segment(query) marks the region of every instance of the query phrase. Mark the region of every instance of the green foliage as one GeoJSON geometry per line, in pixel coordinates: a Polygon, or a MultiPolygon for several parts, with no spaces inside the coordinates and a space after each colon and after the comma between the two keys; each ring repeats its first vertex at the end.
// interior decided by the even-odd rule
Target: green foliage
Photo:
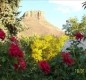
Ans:
{"type": "Polygon", "coordinates": [[[62,36],[58,38],[53,36],[48,35],[44,36],[41,36],[43,37],[37,36],[26,38],[22,37],[24,38],[20,39],[19,43],[21,46],[21,47],[25,54],[24,57],[25,55],[25,60],[27,64],[27,68],[26,69],[21,71],[22,70],[16,71],[13,66],[13,62],[14,62],[17,60],[13,58],[8,55],[8,48],[9,44],[8,42],[10,41],[0,41],[0,80],[74,80],[72,79],[79,80],[86,80],[86,53],[83,49],[82,47],[78,47],[78,46],[80,42],[79,43],[76,39],[76,41],[73,41],[73,42],[69,48],[66,49],[69,50],[71,56],[74,60],[74,64],[70,66],[69,66],[63,62],[62,54],[61,51],[61,47],[62,47],[65,40],[67,40],[68,37],[66,36],[62,36]],[[50,72],[49,74],[45,74],[39,67],[38,65],[37,58],[34,58],[32,55],[34,50],[31,49],[35,49],[35,48],[37,49],[38,47],[38,52],[35,53],[39,55],[38,56],[40,56],[39,53],[41,52],[42,55],[47,57],[42,57],[42,59],[46,59],[50,66],[50,72]],[[53,52],[53,54],[46,54],[46,53],[47,50],[47,49],[53,52]],[[40,50],[40,49],[44,49],[46,50],[42,53],[40,50]],[[51,56],[51,58],[48,58],[48,56],[51,56]],[[55,56],[54,53],[54,52],[56,52],[55,56]],[[46,45],[48,46],[45,46],[46,45]],[[45,52],[45,55],[44,53],[45,52]]]}
{"type": "Polygon", "coordinates": [[[86,16],[84,16],[86,15],[82,16],[82,19],[80,23],[77,18],[71,18],[67,20],[65,25],[63,25],[63,29],[65,29],[66,36],[67,35],[68,35],[72,37],[74,33],[79,31],[83,33],[86,33],[86,16]]]}
{"type": "MultiPolygon", "coordinates": [[[[79,80],[85,80],[86,78],[86,53],[84,55],[84,51],[82,47],[78,47],[78,44],[79,46],[80,42],[74,40],[70,47],[67,48],[67,49],[70,53],[71,56],[74,60],[74,64],[71,66],[69,66],[63,62],[62,54],[61,51],[58,51],[58,46],[57,48],[56,44],[59,45],[59,48],[64,42],[64,38],[68,38],[64,36],[57,38],[53,36],[47,35],[45,36],[41,36],[43,37],[37,36],[36,36],[28,38],[22,38],[20,41],[23,47],[23,50],[24,48],[27,56],[25,57],[28,57],[27,61],[28,67],[27,65],[27,70],[29,77],[25,77],[26,80],[28,79],[33,80],[74,80],[72,79],[79,80]],[[50,74],[48,74],[46,75],[38,66],[37,60],[35,59],[39,58],[39,61],[40,61],[40,58],[39,57],[36,57],[36,58],[32,56],[32,55],[35,48],[35,51],[34,56],[35,54],[35,53],[39,55],[36,55],[39,56],[40,53],[46,56],[47,57],[40,57],[42,58],[41,59],[45,59],[49,62],[51,70],[50,74]],[[55,50],[53,49],[57,50],[57,52],[54,57],[51,53],[51,55],[47,54],[46,53],[47,49],[49,51],[50,48],[50,51],[55,50]],[[48,57],[50,56],[53,58],[47,58],[48,55],[48,57]],[[42,50],[45,49],[46,51],[42,50]],[[52,44],[53,41],[53,46],[52,44]],[[60,41],[61,39],[61,43],[60,41]],[[45,51],[45,55],[44,53],[45,51]],[[56,43],[55,42],[56,40],[56,43]],[[50,43],[47,43],[48,42],[50,43]]],[[[54,52],[53,53],[54,55],[54,52]]]]}
{"type": "MultiPolygon", "coordinates": [[[[18,5],[19,7],[19,1],[21,0],[0,0],[0,29],[4,29],[4,30],[6,34],[5,33],[6,37],[5,35],[5,40],[3,41],[1,41],[1,39],[0,40],[0,80],[23,80],[25,76],[28,76],[24,73],[27,71],[18,71],[14,70],[13,64],[14,65],[13,63],[17,61],[16,59],[11,57],[7,54],[9,54],[8,50],[9,46],[10,39],[9,41],[9,36],[16,35],[17,33],[21,28],[20,20],[17,18],[17,13],[18,15],[17,11],[18,5]]],[[[0,37],[1,38],[1,36],[3,36],[3,34],[0,34],[0,37]]]]}
{"type": "Polygon", "coordinates": [[[16,17],[18,16],[17,15],[20,13],[18,12],[17,11],[18,6],[19,8],[19,4],[20,0],[0,0],[0,28],[2,28],[7,29],[8,33],[10,33],[12,35],[16,35],[18,31],[19,32],[21,30],[22,24],[20,19],[16,17]]]}
{"type": "Polygon", "coordinates": [[[9,43],[7,42],[1,42],[0,40],[0,80],[16,80],[14,79],[20,80],[18,79],[19,77],[22,73],[23,72],[17,72],[14,70],[12,62],[16,61],[10,57],[9,57],[8,53],[8,49],[9,43]],[[16,77],[13,77],[14,76],[16,77]]]}
{"type": "MultiPolygon", "coordinates": [[[[24,70],[15,70],[13,64],[13,63],[17,61],[15,58],[9,56],[8,54],[9,54],[8,50],[10,41],[9,41],[8,37],[10,32],[10,35],[14,35],[18,33],[16,32],[20,30],[20,20],[16,18],[17,14],[18,14],[17,9],[19,5],[19,1],[21,0],[0,0],[0,24],[1,28],[8,29],[8,33],[6,36],[7,39],[6,39],[3,41],[2,42],[0,38],[0,80],[86,80],[86,52],[82,47],[78,47],[78,44],[79,46],[80,42],[76,40],[75,39],[69,48],[66,49],[69,50],[71,56],[74,60],[74,64],[72,66],[68,66],[63,60],[61,50],[63,46],[65,41],[69,38],[68,36],[64,36],[58,37],[48,35],[42,36],[37,36],[26,38],[23,37],[23,38],[18,41],[21,48],[25,54],[24,53],[24,58],[27,64],[27,68],[24,70]],[[46,60],[49,64],[50,68],[50,72],[49,74],[45,74],[39,67],[37,62],[41,60],[46,60]]],[[[74,18],[75,19],[70,19],[71,24],[69,23],[67,23],[67,27],[65,24],[66,32],[67,34],[71,36],[73,36],[74,32],[79,31],[86,33],[86,16],[83,16],[82,21],[80,22],[78,22],[78,20],[74,18]]],[[[44,68],[46,68],[46,65],[45,67],[43,63],[44,68]]],[[[0,36],[3,36],[1,33],[0,36]]],[[[7,30],[6,31],[7,33],[7,30]]]]}

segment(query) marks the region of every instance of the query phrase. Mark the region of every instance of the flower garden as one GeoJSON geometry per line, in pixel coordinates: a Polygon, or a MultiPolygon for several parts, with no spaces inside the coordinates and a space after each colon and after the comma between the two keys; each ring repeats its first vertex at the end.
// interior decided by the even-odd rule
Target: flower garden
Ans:
{"type": "Polygon", "coordinates": [[[85,29],[86,23],[86,17],[83,17],[82,21],[83,22],[79,24],[75,19],[71,21],[73,23],[73,27],[68,28],[64,25],[66,28],[66,34],[70,33],[68,34],[70,35],[65,35],[58,37],[51,35],[38,36],[24,37],[18,38],[16,34],[17,34],[17,32],[21,31],[21,25],[19,25],[20,21],[21,20],[16,18],[17,14],[19,14],[16,10],[19,6],[18,7],[20,0],[1,0],[0,3],[0,42],[0,80],[86,80],[86,51],[84,47],[77,46],[86,39],[86,27],[85,29]],[[64,52],[63,49],[63,48],[66,41],[68,40],[71,39],[71,44],[69,47],[68,46],[64,52]],[[78,29],[77,27],[78,24],[78,29]],[[76,30],[77,29],[79,30],[76,30]]]}
{"type": "Polygon", "coordinates": [[[15,36],[11,35],[10,37],[7,37],[6,34],[3,29],[0,29],[0,80],[86,80],[86,53],[83,47],[78,47],[78,44],[79,46],[81,40],[84,39],[84,34],[77,32],[74,34],[74,38],[72,40],[71,46],[66,49],[67,50],[69,51],[63,52],[62,53],[62,49],[66,40],[68,40],[69,37],[65,36],[62,36],[58,38],[54,36],[48,35],[40,37],[41,36],[37,36],[26,38],[22,37],[24,38],[19,39],[15,36]]]}

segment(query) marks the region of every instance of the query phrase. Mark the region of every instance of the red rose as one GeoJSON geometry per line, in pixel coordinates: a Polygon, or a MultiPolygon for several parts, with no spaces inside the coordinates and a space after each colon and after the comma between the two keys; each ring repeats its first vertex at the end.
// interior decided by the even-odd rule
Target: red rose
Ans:
{"type": "Polygon", "coordinates": [[[17,44],[18,42],[18,41],[15,36],[12,36],[10,39],[11,41],[17,44]]]}
{"type": "Polygon", "coordinates": [[[78,32],[77,31],[74,35],[77,40],[80,40],[84,37],[82,33],[78,32]]]}
{"type": "Polygon", "coordinates": [[[20,70],[18,69],[22,70],[26,69],[26,63],[23,59],[19,59],[17,64],[14,64],[13,66],[15,70],[20,70]]]}
{"type": "Polygon", "coordinates": [[[24,55],[23,54],[23,53],[19,47],[19,46],[14,43],[11,43],[10,47],[9,48],[9,55],[13,57],[22,57],[22,59],[24,55]]]}
{"type": "Polygon", "coordinates": [[[62,53],[63,61],[64,62],[69,66],[70,66],[74,63],[74,59],[70,56],[70,53],[63,53],[65,52],[62,53]]]}
{"type": "Polygon", "coordinates": [[[47,61],[41,60],[43,61],[39,61],[38,64],[39,68],[43,70],[46,74],[49,74],[50,72],[50,67],[47,61]]]}
{"type": "Polygon", "coordinates": [[[19,67],[18,64],[14,64],[13,66],[16,71],[19,67]]]}
{"type": "Polygon", "coordinates": [[[26,63],[23,59],[19,59],[18,64],[20,69],[24,70],[25,68],[26,70],[26,63]]]}
{"type": "Polygon", "coordinates": [[[0,39],[4,40],[5,38],[5,34],[3,30],[1,28],[0,31],[0,39]]]}

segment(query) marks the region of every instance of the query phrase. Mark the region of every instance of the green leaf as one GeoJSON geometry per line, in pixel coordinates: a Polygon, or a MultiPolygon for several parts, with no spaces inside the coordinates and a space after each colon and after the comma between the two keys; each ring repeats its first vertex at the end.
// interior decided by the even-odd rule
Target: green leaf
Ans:
{"type": "Polygon", "coordinates": [[[2,57],[2,61],[3,63],[7,60],[6,59],[5,57],[2,57]]]}

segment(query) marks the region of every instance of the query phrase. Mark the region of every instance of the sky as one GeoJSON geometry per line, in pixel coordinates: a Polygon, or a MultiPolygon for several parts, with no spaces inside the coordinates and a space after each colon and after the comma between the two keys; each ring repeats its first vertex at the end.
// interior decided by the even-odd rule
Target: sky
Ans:
{"type": "Polygon", "coordinates": [[[83,8],[82,5],[83,2],[86,1],[86,0],[22,0],[20,3],[19,11],[21,11],[20,16],[21,16],[25,13],[23,12],[34,10],[32,11],[36,10],[40,10],[44,12],[44,17],[45,15],[46,20],[55,26],[62,29],[62,25],[66,23],[66,19],[67,20],[70,18],[74,18],[74,17],[78,18],[79,22],[81,20],[83,15],[86,15],[86,9],[83,8]]]}

